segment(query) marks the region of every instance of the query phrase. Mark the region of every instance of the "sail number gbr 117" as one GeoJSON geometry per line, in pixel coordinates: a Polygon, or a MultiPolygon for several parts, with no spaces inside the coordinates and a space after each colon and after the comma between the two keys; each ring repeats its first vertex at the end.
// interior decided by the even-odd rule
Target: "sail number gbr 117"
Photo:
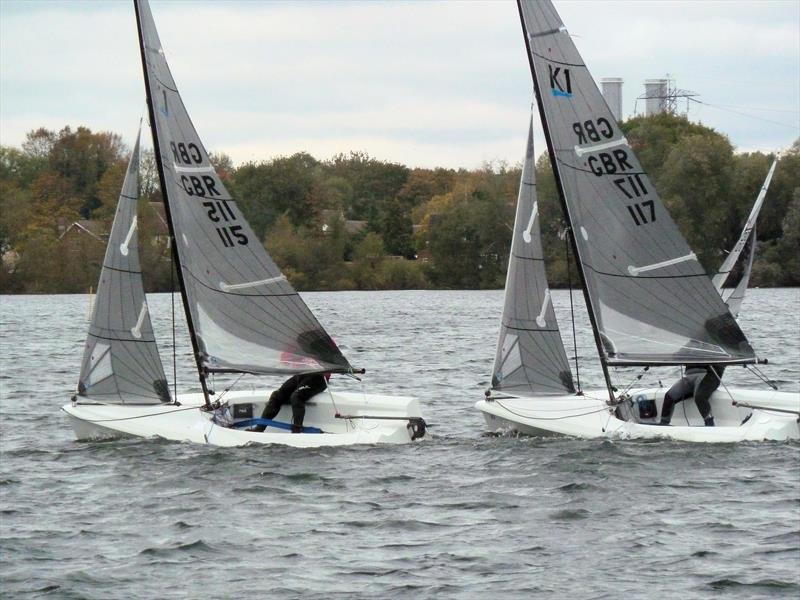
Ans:
{"type": "MultiPolygon", "coordinates": [[[[217,198],[222,195],[218,189],[218,185],[213,168],[209,165],[206,169],[208,174],[181,174],[179,178],[184,191],[189,197],[207,198],[211,199],[202,202],[202,206],[206,209],[206,216],[213,224],[224,247],[233,247],[237,245],[247,245],[249,240],[241,225],[236,224],[237,217],[230,205],[230,200],[217,198]]],[[[187,144],[171,142],[170,146],[176,166],[186,166],[202,169],[202,155],[196,144],[191,143],[187,144]]]]}
{"type": "MultiPolygon", "coordinates": [[[[633,170],[633,166],[629,161],[628,152],[620,147],[606,151],[601,151],[589,156],[587,160],[587,165],[593,174],[598,177],[605,175],[621,175],[612,180],[614,184],[627,199],[636,200],[643,199],[634,203],[625,205],[636,226],[647,224],[656,221],[655,205],[654,201],[646,199],[648,191],[641,173],[627,173],[633,170]]],[[[579,146],[588,142],[602,142],[603,138],[610,140],[614,137],[615,133],[611,124],[607,119],[600,117],[595,121],[589,120],[573,123],[572,127],[577,137],[577,142],[579,146]]],[[[623,137],[620,141],[625,142],[623,137]]]]}

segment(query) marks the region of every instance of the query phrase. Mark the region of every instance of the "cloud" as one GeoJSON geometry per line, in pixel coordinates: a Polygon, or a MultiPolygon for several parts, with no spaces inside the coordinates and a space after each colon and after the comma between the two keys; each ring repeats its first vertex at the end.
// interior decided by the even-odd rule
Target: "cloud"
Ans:
{"type": "MultiPolygon", "coordinates": [[[[523,154],[532,89],[516,7],[513,2],[385,2],[379,3],[153,2],[151,6],[173,74],[207,148],[228,153],[236,163],[304,150],[321,157],[352,149],[366,150],[374,156],[417,166],[474,167],[491,158],[516,163],[523,154]]],[[[595,77],[624,77],[624,112],[631,114],[644,79],[672,73],[678,86],[698,92],[703,100],[716,104],[800,111],[800,33],[800,4],[792,2],[559,2],[555,3],[595,77]]],[[[145,102],[133,9],[128,2],[21,3],[0,1],[0,136],[3,144],[20,144],[26,132],[42,125],[55,128],[68,124],[120,132],[130,140],[145,102]]],[[[752,112],[756,116],[784,123],[776,125],[713,108],[692,106],[691,113],[724,133],[741,149],[773,149],[788,145],[799,135],[798,112],[752,112]]]]}

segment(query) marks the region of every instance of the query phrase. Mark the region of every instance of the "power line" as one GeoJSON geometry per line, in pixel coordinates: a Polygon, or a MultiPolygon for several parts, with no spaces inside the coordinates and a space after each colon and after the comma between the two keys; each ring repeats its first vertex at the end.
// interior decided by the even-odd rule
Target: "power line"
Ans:
{"type": "Polygon", "coordinates": [[[724,105],[718,105],[712,104],[693,98],[689,98],[686,100],[695,102],[699,104],[720,110],[733,113],[745,117],[794,130],[800,130],[800,124],[796,125],[790,125],[786,123],[775,121],[740,111],[729,108],[725,108],[724,105]]]}

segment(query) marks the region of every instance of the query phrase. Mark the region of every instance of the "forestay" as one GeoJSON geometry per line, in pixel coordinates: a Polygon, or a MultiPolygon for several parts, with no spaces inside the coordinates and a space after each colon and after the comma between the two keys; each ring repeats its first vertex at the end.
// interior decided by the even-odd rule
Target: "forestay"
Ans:
{"type": "Polygon", "coordinates": [[[565,210],[571,225],[591,311],[597,331],[600,357],[607,365],[690,364],[751,362],[755,360],[752,348],[663,205],[609,109],[550,0],[519,2],[542,119],[565,210]]]}
{"type": "MultiPolygon", "coordinates": [[[[153,125],[162,168],[168,212],[176,242],[186,305],[194,331],[201,369],[214,372],[287,373],[351,370],[348,361],[277,267],[255,235],[215,170],[186,110],[170,72],[147,0],[136,0],[145,59],[146,83],[155,121],[153,125]]],[[[213,72],[207,74],[210,85],[214,83],[213,72]]]]}
{"type": "Polygon", "coordinates": [[[510,393],[537,395],[561,395],[574,392],[574,386],[564,346],[561,339],[546,276],[541,239],[538,198],[536,193],[533,139],[533,124],[531,119],[528,135],[527,148],[520,184],[505,291],[505,300],[493,371],[492,388],[510,393]]]}
{"type": "Polygon", "coordinates": [[[119,404],[154,404],[170,401],[169,391],[157,348],[143,286],[138,247],[137,216],[139,152],[139,136],[137,136],[122,188],[104,259],[82,363],[78,388],[79,395],[99,402],[119,404]]]}
{"type": "Polygon", "coordinates": [[[756,229],[756,223],[778,161],[777,157],[772,164],[749,215],[738,241],[712,280],[715,287],[725,301],[734,317],[738,316],[749,282],[754,257],[757,238],[756,229]]]}

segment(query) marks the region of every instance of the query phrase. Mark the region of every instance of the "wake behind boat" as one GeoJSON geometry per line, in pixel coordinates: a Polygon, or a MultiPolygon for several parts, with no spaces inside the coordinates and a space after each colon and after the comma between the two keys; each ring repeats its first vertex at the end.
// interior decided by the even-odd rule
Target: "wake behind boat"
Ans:
{"type": "Polygon", "coordinates": [[[709,397],[710,411],[702,416],[692,401],[684,400],[662,427],[665,389],[617,390],[608,367],[681,366],[703,368],[743,365],[754,370],[757,356],[720,295],[724,281],[717,288],[708,277],[671,218],[615,120],[550,0],[517,1],[534,83],[535,94],[560,199],[606,384],[605,391],[583,392],[575,385],[555,318],[544,268],[535,187],[531,130],[519,194],[506,289],[506,296],[490,392],[477,405],[491,430],[504,427],[535,435],[560,434],[584,437],[664,438],[696,442],[799,439],[800,395],[781,392],[727,388],[724,384],[709,397]]]}
{"type": "Polygon", "coordinates": [[[426,427],[415,398],[378,395],[338,393],[327,390],[308,400],[303,432],[292,433],[285,406],[272,419],[260,419],[271,390],[224,393],[215,401],[207,383],[211,374],[269,375],[278,376],[337,374],[355,376],[356,371],[264,249],[215,170],[187,112],[168,67],[147,0],[134,0],[151,130],[173,254],[202,393],[171,399],[155,342],[141,280],[136,231],[138,141],[131,158],[102,269],[77,395],[64,408],[79,439],[125,435],[150,436],[228,446],[256,443],[277,443],[305,447],[379,442],[400,443],[423,437],[426,427]],[[249,427],[265,427],[263,432],[244,430],[249,427]]]}

